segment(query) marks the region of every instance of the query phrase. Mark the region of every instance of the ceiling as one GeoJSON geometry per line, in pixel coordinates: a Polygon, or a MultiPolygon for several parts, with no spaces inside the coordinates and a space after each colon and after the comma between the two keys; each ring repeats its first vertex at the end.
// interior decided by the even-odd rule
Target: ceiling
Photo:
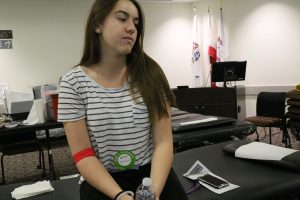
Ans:
{"type": "Polygon", "coordinates": [[[138,0],[141,2],[184,2],[188,3],[189,2],[194,2],[198,0],[138,0]]]}

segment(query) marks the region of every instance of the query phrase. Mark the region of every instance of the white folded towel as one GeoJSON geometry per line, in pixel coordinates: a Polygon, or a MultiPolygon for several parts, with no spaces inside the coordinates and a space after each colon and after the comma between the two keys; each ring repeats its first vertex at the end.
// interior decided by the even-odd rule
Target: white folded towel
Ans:
{"type": "Polygon", "coordinates": [[[39,123],[44,123],[45,121],[45,104],[44,99],[36,99],[38,100],[34,100],[33,103],[32,107],[26,120],[23,121],[23,124],[28,125],[33,125],[39,123]]]}
{"type": "Polygon", "coordinates": [[[259,160],[275,160],[279,161],[283,159],[285,157],[289,155],[298,151],[293,149],[281,147],[261,142],[251,142],[251,143],[243,145],[237,148],[235,152],[235,157],[250,159],[259,160]]]}
{"type": "Polygon", "coordinates": [[[14,189],[15,190],[11,192],[12,198],[17,199],[21,199],[40,194],[49,192],[54,191],[54,188],[51,186],[50,181],[46,181],[40,181],[33,184],[25,185],[19,187],[14,189]]]}

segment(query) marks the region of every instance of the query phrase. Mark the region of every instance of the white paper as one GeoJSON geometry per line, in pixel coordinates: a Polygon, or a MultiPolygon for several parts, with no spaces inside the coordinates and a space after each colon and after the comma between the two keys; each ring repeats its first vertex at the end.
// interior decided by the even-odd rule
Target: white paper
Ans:
{"type": "Polygon", "coordinates": [[[0,98],[3,98],[4,100],[5,96],[5,91],[9,89],[9,84],[6,82],[0,82],[0,98]]]}
{"type": "Polygon", "coordinates": [[[186,122],[179,123],[181,126],[195,124],[197,124],[206,122],[215,121],[219,119],[216,117],[210,117],[208,118],[203,119],[199,120],[195,120],[186,122]]]}
{"type": "Polygon", "coordinates": [[[54,189],[51,185],[49,181],[40,181],[33,184],[20,186],[21,187],[16,188],[11,192],[12,198],[17,199],[21,199],[26,198],[32,196],[33,196],[44,193],[54,191],[54,189]]]}
{"type": "Polygon", "coordinates": [[[33,92],[14,91],[12,90],[5,90],[6,104],[8,111],[9,115],[10,114],[11,104],[11,102],[26,101],[32,100],[34,99],[33,92]]]}
{"type": "Polygon", "coordinates": [[[80,176],[80,174],[71,174],[73,175],[62,176],[58,179],[63,180],[72,178],[76,178],[80,176]]]}
{"type": "Polygon", "coordinates": [[[0,97],[0,115],[3,114],[7,114],[8,111],[7,110],[6,106],[5,99],[0,97]]]}
{"type": "Polygon", "coordinates": [[[211,186],[201,181],[199,181],[199,183],[208,189],[215,193],[219,194],[235,189],[239,187],[240,186],[231,183],[221,177],[216,175],[213,173],[207,168],[198,160],[197,160],[188,171],[184,174],[182,175],[188,178],[193,180],[197,180],[197,178],[206,174],[209,174],[216,177],[221,179],[229,183],[229,185],[223,188],[218,189],[211,186]]]}
{"type": "Polygon", "coordinates": [[[6,82],[0,82],[0,114],[6,114],[8,113],[7,102],[5,94],[5,91],[7,91],[9,87],[9,84],[6,82]]]}
{"type": "Polygon", "coordinates": [[[235,151],[235,157],[260,160],[280,160],[286,156],[298,151],[293,149],[281,147],[265,143],[259,142],[253,142],[248,144],[247,144],[240,147],[235,151]]]}
{"type": "Polygon", "coordinates": [[[44,99],[38,99],[33,101],[33,105],[28,116],[26,120],[23,121],[23,124],[28,125],[33,125],[39,123],[44,123],[45,121],[45,106],[44,99]]]}
{"type": "Polygon", "coordinates": [[[198,160],[197,160],[188,171],[184,174],[182,175],[188,178],[193,180],[197,180],[198,177],[210,173],[210,171],[198,160]]]}

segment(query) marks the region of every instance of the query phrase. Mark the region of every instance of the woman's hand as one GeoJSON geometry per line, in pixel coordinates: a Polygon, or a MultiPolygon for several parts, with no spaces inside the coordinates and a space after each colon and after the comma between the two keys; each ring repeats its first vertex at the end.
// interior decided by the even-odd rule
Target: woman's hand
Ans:
{"type": "Polygon", "coordinates": [[[121,195],[123,196],[119,199],[122,200],[134,200],[134,197],[131,196],[127,194],[123,194],[125,195],[121,195]]]}

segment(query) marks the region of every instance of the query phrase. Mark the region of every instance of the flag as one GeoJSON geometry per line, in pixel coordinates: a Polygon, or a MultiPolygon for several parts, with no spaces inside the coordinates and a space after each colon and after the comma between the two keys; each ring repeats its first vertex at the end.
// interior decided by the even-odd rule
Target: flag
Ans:
{"type": "MultiPolygon", "coordinates": [[[[208,22],[209,27],[208,42],[208,53],[210,61],[211,64],[215,62],[216,62],[217,58],[217,34],[215,26],[215,24],[212,17],[211,16],[209,8],[208,10],[208,22]]],[[[211,87],[217,87],[216,83],[215,82],[211,82],[211,87]]]]}
{"type": "Polygon", "coordinates": [[[224,34],[223,19],[223,15],[222,8],[220,8],[219,18],[218,23],[218,29],[217,46],[217,62],[222,62],[226,60],[227,56],[227,51],[224,40],[224,34]]]}
{"type": "Polygon", "coordinates": [[[208,53],[210,60],[211,65],[212,63],[216,62],[217,58],[217,34],[215,24],[212,17],[211,18],[210,12],[208,9],[208,15],[209,27],[208,44],[208,53]]]}
{"type": "Polygon", "coordinates": [[[194,86],[196,87],[200,87],[200,50],[198,40],[197,22],[197,14],[194,14],[193,21],[193,25],[192,38],[193,42],[192,47],[192,67],[194,82],[194,86]]]}

